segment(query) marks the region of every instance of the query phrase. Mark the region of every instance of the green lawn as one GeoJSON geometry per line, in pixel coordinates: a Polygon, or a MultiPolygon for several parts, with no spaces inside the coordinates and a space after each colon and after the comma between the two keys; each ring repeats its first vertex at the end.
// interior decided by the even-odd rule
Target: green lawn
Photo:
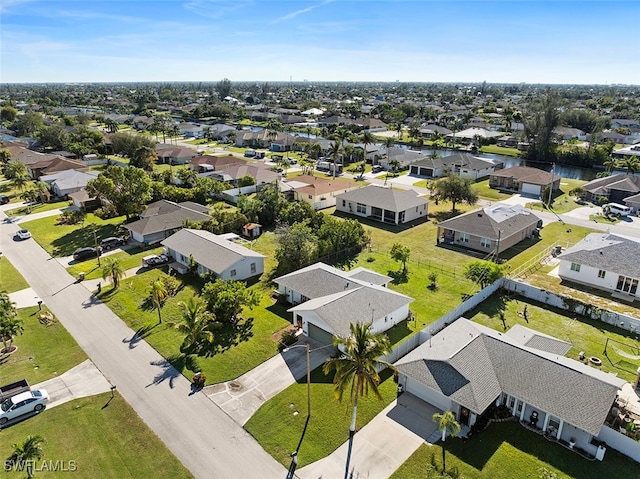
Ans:
{"type": "MultiPolygon", "coordinates": [[[[458,438],[450,438],[446,440],[447,470],[457,469],[461,478],[470,479],[539,479],[542,467],[556,473],[559,479],[591,479],[596,478],[619,479],[629,479],[638,476],[638,464],[608,447],[604,461],[588,461],[559,445],[553,443],[513,422],[491,424],[488,429],[473,436],[465,442],[458,438]]],[[[392,479],[439,478],[442,465],[442,450],[440,444],[435,445],[423,445],[392,475],[392,479]],[[431,471],[427,476],[427,471],[433,468],[434,463],[438,472],[431,471]]]]}
{"type": "Polygon", "coordinates": [[[482,198],[493,201],[502,201],[511,197],[513,195],[510,193],[504,193],[496,189],[489,187],[489,179],[479,181],[473,184],[472,189],[482,198]]]}
{"type": "Polygon", "coordinates": [[[98,279],[102,277],[102,267],[107,259],[118,261],[121,267],[124,271],[138,267],[141,267],[143,257],[154,254],[160,254],[163,249],[162,245],[154,248],[146,249],[142,247],[135,247],[105,256],[101,256],[101,266],[98,266],[98,259],[91,259],[77,263],[67,268],[67,272],[76,278],[80,272],[84,272],[86,279],[98,279]]]}
{"type": "Polygon", "coordinates": [[[516,148],[505,147],[501,147],[496,145],[487,145],[480,148],[480,152],[484,153],[504,155],[505,156],[520,157],[521,152],[516,148]]]}
{"type": "Polygon", "coordinates": [[[48,203],[39,203],[35,205],[29,206],[30,207],[25,206],[13,209],[9,211],[4,212],[9,216],[25,215],[39,213],[56,209],[63,209],[69,207],[69,201],[65,200],[65,201],[52,202],[48,203]]]}
{"type": "MultiPolygon", "coordinates": [[[[307,394],[306,377],[299,382],[290,386],[263,405],[244,426],[256,438],[263,448],[277,460],[288,467],[291,460],[290,453],[295,450],[305,423],[307,411],[307,394]]],[[[347,391],[341,403],[334,399],[332,378],[324,375],[319,367],[311,373],[311,417],[302,446],[299,451],[299,468],[327,456],[347,440],[352,409],[347,391]]],[[[382,402],[372,395],[359,400],[358,409],[357,428],[360,429],[395,399],[397,386],[389,372],[385,371],[381,375],[380,391],[383,397],[382,402]]]]}
{"type": "MultiPolygon", "coordinates": [[[[43,446],[44,456],[42,460],[70,468],[73,460],[75,471],[44,471],[34,474],[38,478],[72,477],[78,479],[109,478],[118,479],[129,478],[133,479],[153,477],[188,478],[193,477],[116,391],[115,397],[107,407],[103,407],[111,397],[111,392],[75,400],[58,406],[0,432],[0,456],[3,460],[12,453],[12,444],[24,441],[28,435],[40,435],[47,441],[43,446]]],[[[8,479],[25,478],[24,473],[13,472],[2,475],[8,479]]],[[[41,465],[43,461],[36,461],[36,465],[41,465]]]]}
{"type": "MultiPolygon", "coordinates": [[[[185,282],[176,296],[168,299],[161,311],[164,323],[159,325],[157,311],[151,308],[148,300],[151,282],[166,274],[166,268],[160,269],[156,268],[123,280],[119,289],[115,291],[109,286],[103,288],[100,297],[107,305],[135,331],[140,331],[141,336],[164,357],[188,378],[199,369],[207,378],[207,385],[234,379],[265,361],[277,353],[277,342],[273,335],[290,323],[282,317],[286,315],[283,307],[275,306],[267,294],[261,294],[261,304],[252,310],[245,310],[242,316],[246,319],[238,329],[236,334],[218,333],[215,347],[205,355],[197,356],[195,365],[179,351],[183,338],[180,334],[166,325],[167,320],[178,318],[180,314],[178,303],[199,292],[201,285],[198,281],[185,282]]],[[[262,292],[265,286],[260,282],[252,287],[262,292]]]]}
{"type": "Polygon", "coordinates": [[[47,326],[40,323],[38,319],[38,306],[18,309],[18,315],[23,320],[24,334],[14,337],[14,344],[19,348],[9,356],[0,357],[0,383],[9,383],[24,378],[28,380],[30,384],[38,383],[59,375],[88,359],[86,355],[67,331],[57,320],[51,325],[47,326]]]}
{"type": "Polygon", "coordinates": [[[0,255],[0,291],[4,291],[8,293],[12,293],[29,287],[29,285],[26,281],[5,256],[0,255]]]}
{"type": "Polygon", "coordinates": [[[494,295],[466,315],[471,320],[500,331],[505,330],[498,311],[504,312],[506,330],[517,323],[568,342],[573,344],[566,356],[577,360],[580,352],[584,352],[586,357],[594,356],[603,359],[601,370],[616,374],[627,381],[632,381],[635,377],[635,372],[640,365],[639,361],[630,360],[618,355],[614,348],[624,351],[625,346],[615,343],[609,343],[607,356],[602,355],[607,338],[628,344],[627,353],[631,354],[640,349],[640,336],[602,322],[589,319],[567,311],[558,310],[543,304],[529,301],[519,296],[504,296],[494,295]],[[524,320],[523,311],[525,305],[527,305],[528,322],[524,320]]]}
{"type": "MultiPolygon", "coordinates": [[[[554,201],[552,205],[552,210],[558,214],[563,214],[568,212],[581,206],[581,205],[576,202],[576,197],[571,195],[570,192],[575,189],[584,185],[587,181],[566,178],[562,178],[560,185],[560,190],[554,194],[554,201]]],[[[542,202],[534,202],[526,204],[526,206],[534,210],[545,210],[547,209],[542,202]]]]}
{"type": "Polygon", "coordinates": [[[55,249],[57,257],[71,255],[74,250],[81,247],[91,246],[95,245],[95,238],[98,242],[103,238],[111,236],[118,236],[120,232],[118,227],[124,220],[123,216],[105,220],[101,219],[91,213],[86,216],[84,224],[70,225],[57,224],[57,216],[46,217],[20,224],[30,231],[33,237],[49,254],[53,254],[55,249]],[[94,224],[96,225],[94,238],[94,224]]]}

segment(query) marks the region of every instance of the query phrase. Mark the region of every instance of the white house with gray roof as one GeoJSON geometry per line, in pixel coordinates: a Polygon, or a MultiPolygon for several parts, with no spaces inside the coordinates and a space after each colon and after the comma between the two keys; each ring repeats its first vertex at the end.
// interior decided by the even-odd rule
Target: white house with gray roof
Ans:
{"type": "Polygon", "coordinates": [[[160,243],[167,248],[169,255],[179,264],[178,269],[185,273],[190,268],[190,259],[192,256],[199,274],[213,274],[222,279],[243,280],[261,275],[264,271],[264,260],[265,256],[241,245],[223,236],[216,235],[206,231],[185,228],[177,232],[160,243]]]}
{"type": "Polygon", "coordinates": [[[465,152],[458,152],[448,156],[435,158],[426,158],[411,165],[410,170],[410,174],[418,176],[433,177],[438,177],[450,173],[456,174],[463,178],[475,180],[488,176],[494,172],[497,164],[502,164],[493,160],[481,158],[465,152]]]}
{"type": "Polygon", "coordinates": [[[594,457],[602,459],[605,448],[593,444],[592,439],[598,436],[620,389],[625,381],[586,364],[564,357],[571,344],[521,326],[513,328],[504,334],[461,317],[429,340],[395,363],[399,373],[399,384],[408,392],[445,411],[452,411],[462,425],[472,426],[492,405],[504,405],[523,423],[573,447],[580,448],[594,457]]]}
{"type": "Polygon", "coordinates": [[[557,257],[560,259],[558,274],[563,279],[589,286],[612,293],[617,297],[632,301],[640,297],[638,286],[640,279],[640,241],[636,238],[610,234],[592,233],[557,257]]]}
{"type": "Polygon", "coordinates": [[[428,214],[428,201],[421,197],[414,190],[398,190],[372,185],[344,193],[336,196],[336,210],[342,212],[386,223],[401,224],[420,219],[426,219],[428,214]]]}
{"type": "Polygon", "coordinates": [[[275,279],[279,294],[283,295],[294,306],[288,310],[294,314],[294,324],[308,336],[321,342],[329,344],[335,335],[349,335],[349,324],[358,322],[371,323],[373,331],[380,332],[385,331],[409,316],[409,305],[414,299],[386,288],[391,278],[361,267],[348,271],[343,271],[323,263],[317,263],[275,279]]]}

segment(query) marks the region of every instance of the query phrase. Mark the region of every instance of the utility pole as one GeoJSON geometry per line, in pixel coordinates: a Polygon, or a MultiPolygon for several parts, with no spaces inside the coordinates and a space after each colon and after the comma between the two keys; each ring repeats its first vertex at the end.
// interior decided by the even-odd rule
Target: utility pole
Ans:
{"type": "Polygon", "coordinates": [[[102,252],[100,252],[97,240],[96,229],[98,227],[94,224],[92,224],[92,228],[94,239],[94,245],[96,252],[97,260],[99,268],[101,266],[100,253],[102,252]]]}

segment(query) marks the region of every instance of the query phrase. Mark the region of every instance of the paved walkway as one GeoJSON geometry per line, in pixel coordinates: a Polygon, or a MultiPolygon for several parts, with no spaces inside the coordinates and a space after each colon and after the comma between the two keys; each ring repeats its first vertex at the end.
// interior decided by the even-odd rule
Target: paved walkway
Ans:
{"type": "MultiPolygon", "coordinates": [[[[335,350],[331,347],[325,347],[311,339],[301,337],[298,342],[287,350],[273,357],[235,380],[206,387],[203,392],[240,425],[244,425],[257,410],[267,401],[299,379],[306,376],[306,344],[310,344],[310,367],[312,371],[321,365],[335,350]]],[[[299,411],[306,415],[306,405],[299,405],[305,411],[299,411]]]]}
{"type": "Polygon", "coordinates": [[[9,294],[9,298],[12,302],[16,303],[16,308],[23,308],[27,307],[36,306],[41,299],[35,292],[32,288],[28,288],[9,294]]]}
{"type": "Polygon", "coordinates": [[[50,394],[50,401],[47,405],[47,409],[57,406],[78,398],[86,397],[110,391],[111,385],[90,359],[86,361],[57,377],[31,386],[34,389],[44,389],[50,394]]]}
{"type": "MultiPolygon", "coordinates": [[[[433,414],[441,411],[410,394],[405,392],[358,432],[354,438],[351,462],[354,478],[385,479],[389,477],[426,441],[436,433],[435,437],[440,438],[437,426],[432,420],[433,414]]],[[[323,479],[343,477],[348,447],[347,441],[327,457],[296,471],[297,476],[303,479],[323,479]]],[[[344,436],[349,434],[347,429],[344,436]]]]}
{"type": "Polygon", "coordinates": [[[190,382],[165,359],[121,321],[109,308],[94,297],[84,286],[69,275],[61,264],[51,258],[34,240],[16,241],[12,239],[19,226],[1,221],[4,214],[0,213],[0,250],[11,262],[88,355],[110,383],[116,385],[119,392],[143,420],[196,478],[232,478],[240,476],[265,479],[286,477],[286,469],[266,453],[254,439],[217,406],[203,394],[191,394],[190,382]]]}

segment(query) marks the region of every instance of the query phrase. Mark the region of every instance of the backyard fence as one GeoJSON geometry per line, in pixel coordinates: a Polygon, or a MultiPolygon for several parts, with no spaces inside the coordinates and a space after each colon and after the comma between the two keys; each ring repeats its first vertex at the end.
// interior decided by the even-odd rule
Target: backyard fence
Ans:
{"type": "Polygon", "coordinates": [[[640,442],[638,442],[629,437],[614,430],[605,425],[603,425],[598,436],[598,440],[605,442],[607,446],[612,448],[639,462],[640,462],[640,442]]]}

